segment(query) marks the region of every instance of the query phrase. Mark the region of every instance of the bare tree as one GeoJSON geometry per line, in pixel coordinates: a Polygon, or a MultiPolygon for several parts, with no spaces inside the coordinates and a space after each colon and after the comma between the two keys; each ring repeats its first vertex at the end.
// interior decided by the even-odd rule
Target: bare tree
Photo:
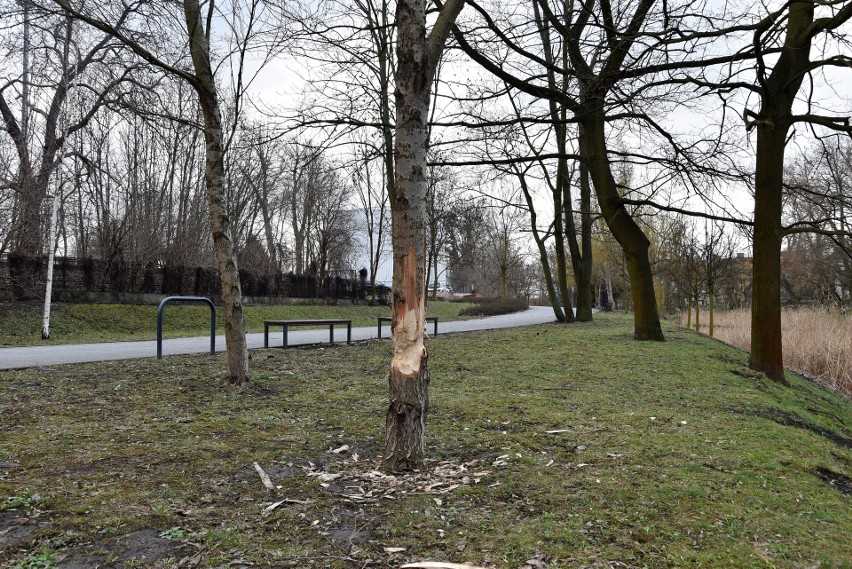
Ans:
{"type": "Polygon", "coordinates": [[[504,203],[492,204],[489,208],[485,226],[487,230],[480,255],[485,282],[490,293],[501,298],[518,297],[526,266],[524,253],[520,246],[521,235],[520,231],[526,222],[522,210],[514,206],[511,197],[504,203]]]}
{"type": "Polygon", "coordinates": [[[708,300],[709,317],[708,330],[711,337],[715,335],[714,321],[716,301],[720,282],[730,276],[733,265],[737,247],[737,243],[733,235],[725,231],[723,226],[719,223],[707,222],[704,229],[704,238],[701,246],[700,265],[702,281],[706,289],[708,300]]]}
{"type": "Polygon", "coordinates": [[[852,132],[849,115],[839,116],[821,115],[811,89],[805,96],[800,93],[803,85],[825,68],[849,67],[852,61],[848,55],[849,43],[840,30],[852,19],[852,3],[839,0],[818,3],[807,1],[792,1],[768,12],[758,25],[752,39],[757,56],[755,71],[756,84],[743,86],[756,95],[759,106],[758,110],[746,109],[745,115],[749,129],[756,129],[754,242],[753,255],[753,292],[750,367],[784,384],[781,321],[781,248],[784,235],[794,232],[815,230],[811,225],[782,227],[784,158],[789,132],[796,124],[815,125],[825,129],[852,132]],[[804,96],[807,102],[805,113],[794,113],[794,103],[804,96]],[[811,53],[815,41],[819,42],[820,56],[812,60],[811,53]]]}
{"type": "MultiPolygon", "coordinates": [[[[6,41],[18,42],[15,33],[24,29],[28,46],[23,53],[27,68],[6,67],[0,76],[0,116],[2,120],[2,133],[9,138],[15,150],[14,161],[9,163],[0,182],[0,187],[11,188],[15,193],[15,206],[8,238],[14,251],[29,256],[40,255],[44,251],[46,223],[43,208],[53,173],[62,160],[67,138],[86,126],[103,107],[117,102],[130,83],[129,77],[141,66],[127,62],[120,44],[108,34],[95,34],[75,26],[70,18],[52,13],[33,2],[23,2],[26,9],[26,25],[8,27],[6,41]],[[61,129],[59,125],[60,117],[67,106],[71,84],[76,84],[82,93],[76,98],[83,108],[74,113],[74,122],[61,129]]],[[[13,21],[24,16],[19,8],[4,4],[0,16],[13,21]]],[[[127,17],[130,8],[126,7],[116,15],[120,21],[127,17]]]]}
{"type": "Polygon", "coordinates": [[[391,196],[393,227],[393,256],[394,270],[391,306],[392,332],[394,347],[389,376],[390,401],[386,417],[386,443],[382,468],[391,471],[418,469],[423,466],[425,447],[424,434],[428,403],[428,358],[424,331],[426,312],[425,278],[426,192],[426,160],[430,93],[438,64],[453,23],[464,5],[464,0],[449,0],[440,10],[430,32],[426,34],[426,0],[400,0],[397,4],[396,18],[397,32],[396,114],[394,187],[391,196]]]}
{"type": "Polygon", "coordinates": [[[259,0],[250,0],[245,5],[237,2],[220,6],[211,1],[204,7],[196,0],[183,0],[177,13],[175,5],[162,3],[128,6],[125,13],[117,17],[109,12],[110,6],[90,7],[72,4],[71,0],[53,0],[68,14],[107,34],[134,52],[139,58],[165,72],[186,81],[195,91],[202,114],[205,146],[205,176],[211,231],[220,277],[225,313],[225,329],[229,374],[228,383],[243,384],[249,380],[248,355],[245,337],[241,287],[230,219],[226,207],[225,185],[226,181],[225,158],[228,143],[215,71],[222,68],[211,45],[213,22],[221,21],[232,34],[226,53],[233,65],[233,120],[239,117],[245,91],[251,79],[244,74],[246,57],[254,46],[261,46],[261,62],[281,48],[285,29],[281,27],[277,12],[259,0]],[[140,19],[158,21],[164,26],[172,22],[180,22],[180,32],[186,42],[174,47],[160,38],[152,38],[140,31],[148,28],[139,25],[140,19]],[[191,72],[183,64],[188,58],[191,63],[191,72]]]}
{"type": "Polygon", "coordinates": [[[370,301],[371,305],[375,303],[377,271],[385,253],[386,238],[389,221],[387,186],[385,182],[388,178],[385,170],[387,166],[386,161],[371,157],[365,153],[356,163],[353,178],[355,188],[364,218],[364,227],[366,228],[369,263],[369,281],[370,301]]]}
{"type": "Polygon", "coordinates": [[[790,234],[786,239],[786,250],[782,254],[782,292],[785,301],[797,304],[801,302],[817,303],[824,306],[849,304],[852,299],[852,212],[852,141],[832,137],[817,141],[806,151],[799,152],[787,167],[785,174],[784,224],[789,226],[806,221],[824,232],[790,234]]]}

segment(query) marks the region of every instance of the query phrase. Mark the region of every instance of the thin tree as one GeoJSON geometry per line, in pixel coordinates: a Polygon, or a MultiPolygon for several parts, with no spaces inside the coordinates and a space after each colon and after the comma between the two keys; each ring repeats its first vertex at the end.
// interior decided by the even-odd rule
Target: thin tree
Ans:
{"type": "MultiPolygon", "coordinates": [[[[177,58],[189,57],[192,65],[192,71],[154,52],[155,46],[146,47],[128,24],[130,13],[112,23],[81,7],[74,7],[69,0],[52,0],[68,14],[118,40],[143,60],[165,72],[186,81],[194,90],[201,108],[205,146],[205,181],[211,230],[221,285],[221,291],[225,312],[225,331],[229,374],[226,381],[231,384],[243,384],[249,380],[248,352],[246,343],[240,279],[231,223],[226,206],[225,183],[226,126],[223,121],[219,92],[215,74],[216,65],[211,47],[212,26],[216,16],[222,14],[214,1],[207,3],[205,12],[198,0],[183,0],[181,4],[183,31],[188,51],[177,58]]],[[[231,4],[226,12],[233,18],[228,26],[234,33],[232,54],[236,60],[234,111],[234,118],[239,117],[244,93],[250,80],[243,73],[252,40],[264,39],[265,56],[269,56],[282,46],[281,29],[260,0],[250,0],[246,6],[231,4]],[[265,23],[267,34],[261,31],[265,23]]],[[[171,15],[157,10],[168,10],[167,5],[146,5],[150,13],[137,12],[131,15],[146,18],[160,18],[164,23],[171,15]]]]}
{"type": "Polygon", "coordinates": [[[464,0],[449,0],[440,10],[430,33],[426,34],[426,0],[398,0],[396,13],[397,35],[397,65],[395,97],[397,115],[395,137],[395,186],[391,195],[393,243],[393,286],[391,302],[392,333],[394,346],[389,375],[389,404],[386,416],[386,441],[382,467],[390,472],[423,468],[425,448],[424,434],[428,405],[429,371],[424,329],[426,313],[425,262],[427,165],[428,125],[430,94],[438,64],[453,24],[464,5],[464,0]]]}

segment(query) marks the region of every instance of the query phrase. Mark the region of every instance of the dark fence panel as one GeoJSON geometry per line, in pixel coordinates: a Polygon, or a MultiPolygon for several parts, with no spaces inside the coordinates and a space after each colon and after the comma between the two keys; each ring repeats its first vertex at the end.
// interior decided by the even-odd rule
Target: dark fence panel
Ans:
{"type": "MultiPolygon", "coordinates": [[[[102,293],[113,294],[126,293],[220,297],[221,286],[217,270],[212,268],[156,265],[152,263],[142,266],[132,265],[119,258],[108,261],[86,258],[56,257],[54,264],[54,293],[57,298],[80,298],[87,293],[102,293]]],[[[321,284],[316,277],[291,273],[259,274],[243,269],[240,273],[243,296],[263,298],[299,298],[358,299],[363,297],[363,288],[355,278],[346,278],[339,274],[326,277],[321,284]]],[[[43,299],[47,265],[47,257],[29,257],[12,254],[0,259],[0,298],[19,300],[43,299]]]]}

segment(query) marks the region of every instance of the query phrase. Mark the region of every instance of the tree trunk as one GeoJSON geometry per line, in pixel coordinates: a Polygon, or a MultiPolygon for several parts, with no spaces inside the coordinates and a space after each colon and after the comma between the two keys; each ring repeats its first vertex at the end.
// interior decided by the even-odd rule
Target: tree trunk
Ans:
{"type": "MultiPolygon", "coordinates": [[[[580,163],[580,218],[581,222],[579,239],[580,243],[578,247],[576,236],[571,244],[571,257],[577,288],[576,309],[577,307],[576,322],[591,322],[593,318],[593,303],[591,284],[593,265],[592,240],[591,187],[588,169],[585,164],[580,163]]],[[[576,235],[576,229],[573,220],[573,209],[569,203],[569,214],[565,217],[570,217],[571,224],[569,230],[576,235]]],[[[582,155],[585,142],[582,126],[579,126],[579,143],[582,155]]]]}
{"type": "Polygon", "coordinates": [[[775,129],[769,125],[758,127],[758,131],[753,249],[753,298],[751,314],[751,347],[749,364],[751,369],[762,372],[772,379],[784,382],[781,322],[781,271],[780,254],[782,242],[781,218],[782,214],[782,187],[783,163],[786,129],[775,129]]]}
{"type": "Polygon", "coordinates": [[[563,308],[564,322],[574,322],[575,318],[568,285],[567,274],[567,262],[564,239],[564,226],[563,216],[564,212],[562,196],[562,181],[564,177],[565,160],[560,160],[557,169],[557,184],[553,192],[554,222],[554,241],[557,273],[556,280],[560,300],[563,308]]]}
{"type": "MultiPolygon", "coordinates": [[[[554,245],[557,269],[556,282],[562,306],[563,317],[559,321],[574,322],[575,318],[567,277],[567,259],[565,245],[566,238],[570,249],[572,265],[577,266],[579,252],[572,215],[570,182],[568,176],[567,160],[564,156],[566,152],[567,129],[566,125],[567,109],[552,99],[548,101],[550,116],[560,157],[558,161],[555,183],[551,185],[554,211],[554,245]]],[[[553,28],[542,17],[538,4],[533,1],[533,8],[543,48],[543,55],[548,65],[547,77],[548,85],[551,89],[565,91],[569,83],[567,76],[563,75],[558,80],[554,70],[554,59],[550,35],[553,28]]],[[[563,69],[568,69],[566,46],[564,42],[560,48],[563,69]]]]}
{"type": "Polygon", "coordinates": [[[631,287],[634,315],[634,336],[635,340],[656,341],[664,341],[656,303],[653,282],[653,275],[649,258],[649,250],[650,242],[642,230],[626,210],[617,189],[608,158],[605,135],[605,128],[602,114],[602,101],[596,104],[593,102],[582,116],[584,132],[588,143],[586,161],[595,189],[600,207],[607,225],[625,254],[631,287]]]}
{"type": "Polygon", "coordinates": [[[398,0],[396,13],[397,41],[395,164],[394,191],[391,195],[393,248],[393,289],[391,305],[393,352],[389,376],[389,404],[386,416],[386,444],[381,468],[387,471],[403,471],[423,468],[425,445],[424,441],[425,423],[428,410],[428,355],[424,330],[426,313],[425,278],[427,217],[426,212],[426,152],[428,137],[427,124],[432,80],[450,28],[464,4],[463,0],[449,0],[443,7],[427,40],[425,31],[426,19],[425,0],[398,0]]]}
{"type": "Polygon", "coordinates": [[[524,173],[515,171],[529,211],[532,234],[537,247],[545,281],[546,290],[553,309],[556,320],[562,322],[565,318],[564,313],[560,304],[557,294],[545,241],[538,229],[537,222],[537,215],[533,198],[526,180],[524,173]]]}
{"type": "Polygon", "coordinates": [[[711,338],[714,337],[714,319],[715,299],[715,295],[712,289],[709,292],[709,334],[711,338]]]}
{"type": "Polygon", "coordinates": [[[240,277],[232,240],[232,232],[226,205],[224,186],[225,181],[224,153],[222,123],[214,77],[210,63],[209,46],[204,31],[198,0],[184,0],[184,9],[190,43],[190,51],[199,84],[196,88],[204,120],[204,134],[206,146],[205,161],[205,178],[213,243],[219,271],[225,315],[225,334],[229,372],[228,383],[239,385],[249,381],[248,351],[246,343],[240,277]]]}
{"type": "Polygon", "coordinates": [[[48,244],[47,274],[45,288],[45,297],[43,311],[43,319],[41,336],[44,341],[50,339],[50,320],[52,304],[52,292],[57,229],[61,187],[61,169],[60,171],[60,178],[57,184],[57,188],[53,199],[50,224],[50,232],[48,244]]]}
{"type": "Polygon", "coordinates": [[[696,292],[694,302],[695,300],[695,328],[696,332],[700,332],[700,294],[696,292]]]}
{"type": "Polygon", "coordinates": [[[393,250],[393,289],[391,305],[393,352],[389,378],[390,400],[386,418],[386,444],[382,467],[389,471],[417,470],[423,466],[425,421],[428,410],[428,356],[423,329],[425,324],[426,200],[427,183],[425,175],[428,111],[430,82],[425,51],[425,10],[421,3],[400,1],[397,8],[398,41],[397,50],[396,98],[397,120],[395,138],[395,192],[391,195],[393,250]]]}
{"type": "Polygon", "coordinates": [[[605,277],[605,281],[606,289],[608,297],[608,302],[613,311],[616,307],[612,283],[612,279],[611,274],[607,270],[605,277]]]}
{"type": "MultiPolygon", "coordinates": [[[[763,83],[762,104],[759,115],[755,123],[757,127],[753,264],[753,289],[750,368],[764,373],[770,378],[785,384],[782,347],[780,287],[781,277],[780,257],[783,234],[781,220],[783,209],[783,169],[787,134],[792,123],[792,107],[810,64],[809,55],[811,39],[818,29],[814,27],[814,4],[807,2],[793,2],[789,4],[784,46],[770,75],[763,83]]],[[[828,25],[829,19],[823,19],[823,25],[828,25]]]]}

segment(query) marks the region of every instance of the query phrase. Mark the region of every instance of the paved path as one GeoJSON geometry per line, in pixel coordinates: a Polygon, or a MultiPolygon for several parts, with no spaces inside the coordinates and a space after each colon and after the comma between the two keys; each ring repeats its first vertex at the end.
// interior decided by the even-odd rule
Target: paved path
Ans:
{"type": "MultiPolygon", "coordinates": [[[[145,341],[0,348],[0,369],[15,369],[48,365],[156,357],[156,340],[145,341]]],[[[439,322],[438,334],[454,332],[507,328],[550,322],[554,320],[553,310],[549,307],[532,307],[524,312],[472,320],[439,322]]],[[[209,352],[209,336],[187,338],[165,339],[163,343],[163,355],[201,353],[209,352]]],[[[328,341],[328,327],[318,330],[290,330],[288,340],[289,346],[323,343],[328,341]]],[[[352,340],[364,340],[377,337],[377,326],[352,328],[352,340]]],[[[249,348],[263,348],[263,333],[246,334],[249,348]]],[[[270,346],[282,346],[282,332],[270,330],[270,346]]],[[[345,342],[346,328],[338,326],[335,330],[335,341],[345,342]]],[[[216,351],[225,351],[224,335],[216,337],[216,351]]],[[[383,337],[389,336],[389,328],[383,331],[383,337]]],[[[433,329],[431,322],[426,328],[430,333],[433,329]]]]}

